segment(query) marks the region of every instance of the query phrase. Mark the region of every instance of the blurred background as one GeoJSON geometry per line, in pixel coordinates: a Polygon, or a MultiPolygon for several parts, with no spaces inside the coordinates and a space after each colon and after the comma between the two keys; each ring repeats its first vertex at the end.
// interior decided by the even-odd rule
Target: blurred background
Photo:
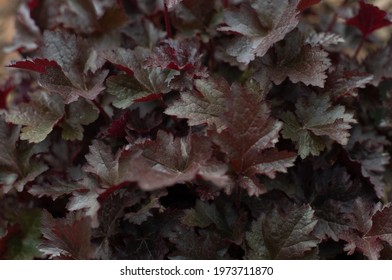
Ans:
{"type": "Polygon", "coordinates": [[[15,22],[15,16],[19,1],[9,0],[0,0],[0,67],[0,84],[5,81],[6,70],[3,66],[7,64],[10,60],[15,59],[15,53],[8,54],[4,52],[4,47],[11,43],[15,32],[14,24],[15,22]]]}

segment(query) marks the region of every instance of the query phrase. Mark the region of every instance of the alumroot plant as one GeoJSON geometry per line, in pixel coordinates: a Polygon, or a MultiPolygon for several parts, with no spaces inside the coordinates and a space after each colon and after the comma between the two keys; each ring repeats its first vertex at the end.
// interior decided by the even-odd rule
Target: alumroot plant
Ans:
{"type": "Polygon", "coordinates": [[[392,69],[392,41],[373,31],[390,31],[388,13],[366,2],[344,1],[339,7],[326,1],[277,0],[272,1],[238,0],[117,1],[113,0],[21,1],[16,18],[17,35],[8,49],[17,50],[21,58],[7,65],[8,74],[0,88],[0,258],[7,259],[318,259],[350,258],[386,259],[391,257],[392,223],[390,160],[392,69]]]}

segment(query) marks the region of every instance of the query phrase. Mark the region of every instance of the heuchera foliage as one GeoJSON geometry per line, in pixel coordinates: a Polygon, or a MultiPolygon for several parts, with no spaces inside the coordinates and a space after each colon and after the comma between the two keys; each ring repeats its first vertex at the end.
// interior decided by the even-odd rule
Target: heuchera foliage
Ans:
{"type": "Polygon", "coordinates": [[[390,13],[364,1],[343,1],[338,5],[328,1],[282,0],[174,0],[124,1],[107,0],[21,1],[16,18],[16,35],[8,50],[18,51],[20,59],[7,65],[9,74],[0,82],[0,259],[388,259],[392,258],[392,175],[390,166],[392,115],[390,111],[392,103],[392,53],[390,13]],[[375,30],[386,31],[386,36],[380,36],[375,30]]]}

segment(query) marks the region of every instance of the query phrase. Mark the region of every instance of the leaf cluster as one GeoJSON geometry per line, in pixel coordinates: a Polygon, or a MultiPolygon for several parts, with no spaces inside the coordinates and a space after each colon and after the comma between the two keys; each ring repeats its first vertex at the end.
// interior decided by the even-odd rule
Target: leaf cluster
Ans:
{"type": "Polygon", "coordinates": [[[392,43],[380,37],[373,31],[384,30],[391,24],[387,12],[365,2],[345,1],[339,6],[330,6],[328,1],[280,0],[200,0],[161,0],[139,1],[93,0],[21,1],[17,10],[16,37],[7,48],[18,52],[20,59],[8,64],[9,80],[0,86],[0,259],[381,259],[390,259],[392,246],[391,135],[392,117],[389,111],[392,100],[391,66],[392,43]],[[348,10],[355,16],[345,19],[348,10]]]}

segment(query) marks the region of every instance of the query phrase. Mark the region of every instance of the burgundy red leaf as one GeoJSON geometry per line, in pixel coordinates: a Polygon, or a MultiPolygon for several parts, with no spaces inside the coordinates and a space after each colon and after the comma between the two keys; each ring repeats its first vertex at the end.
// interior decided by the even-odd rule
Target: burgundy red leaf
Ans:
{"type": "Polygon", "coordinates": [[[46,73],[48,68],[51,67],[61,67],[53,60],[34,58],[36,59],[13,62],[12,64],[8,65],[8,67],[21,69],[28,70],[44,74],[46,73]]]}
{"type": "Polygon", "coordinates": [[[308,8],[321,2],[321,0],[300,0],[300,1],[297,7],[299,11],[303,11],[308,8]]]}
{"type": "Polygon", "coordinates": [[[364,37],[367,37],[376,30],[391,25],[392,23],[389,19],[386,18],[387,13],[386,12],[371,4],[366,3],[362,0],[359,2],[360,6],[359,11],[357,15],[347,20],[346,23],[355,27],[359,29],[364,37]]]}

